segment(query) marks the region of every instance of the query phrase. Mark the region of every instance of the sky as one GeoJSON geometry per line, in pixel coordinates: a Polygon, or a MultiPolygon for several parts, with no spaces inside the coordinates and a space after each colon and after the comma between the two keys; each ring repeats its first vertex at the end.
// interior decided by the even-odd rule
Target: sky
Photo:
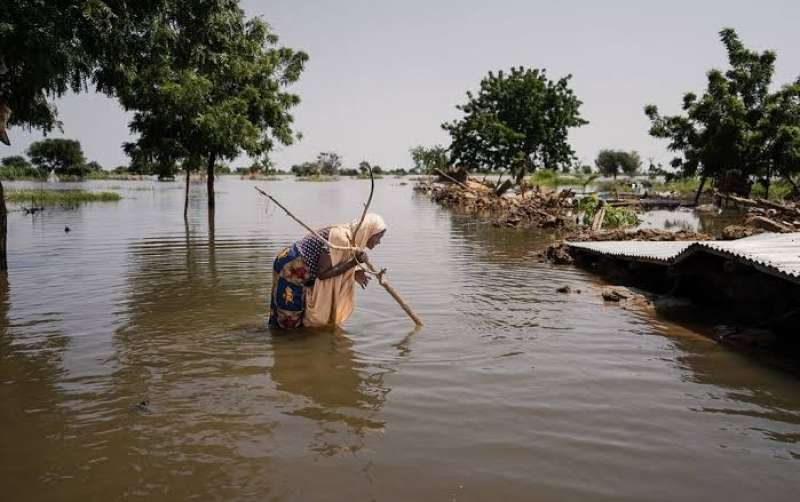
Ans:
{"type": "MultiPolygon", "coordinates": [[[[440,125],[461,116],[454,106],[464,102],[466,90],[475,90],[486,73],[516,66],[545,69],[552,80],[571,73],[573,90],[582,101],[581,114],[590,123],[569,133],[571,143],[580,161],[591,164],[601,148],[637,150],[643,158],[667,163],[671,156],[664,141],[648,136],[649,123],[642,110],[645,104],[656,104],[663,113],[679,113],[682,94],[688,91],[703,92],[706,72],[712,67],[726,68],[726,56],[717,34],[724,26],[736,29],[746,46],[757,50],[772,49],[778,53],[774,85],[786,84],[800,76],[800,2],[779,0],[677,0],[667,1],[635,0],[422,1],[298,0],[243,0],[242,5],[248,15],[263,17],[281,38],[279,44],[306,51],[311,58],[299,82],[291,87],[303,100],[293,111],[296,129],[303,133],[302,141],[276,150],[271,156],[280,170],[314,158],[321,151],[335,151],[343,155],[345,167],[353,167],[363,160],[386,167],[412,167],[408,149],[416,145],[449,144],[449,138],[440,125]]],[[[127,126],[129,117],[112,99],[89,92],[56,100],[64,130],[49,136],[80,139],[86,156],[109,169],[128,162],[121,145],[130,138],[127,126]]],[[[20,154],[42,134],[17,128],[9,130],[13,144],[3,155],[20,154]]],[[[241,156],[232,165],[248,165],[250,160],[241,156]]]]}

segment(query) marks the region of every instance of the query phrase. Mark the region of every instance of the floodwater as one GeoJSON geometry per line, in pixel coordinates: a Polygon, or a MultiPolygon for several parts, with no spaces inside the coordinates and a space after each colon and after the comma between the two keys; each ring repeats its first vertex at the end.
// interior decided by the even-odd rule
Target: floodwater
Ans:
{"type": "Polygon", "coordinates": [[[17,211],[9,215],[10,273],[0,284],[0,497],[4,500],[601,500],[796,500],[800,489],[800,381],[650,313],[626,310],[601,302],[597,279],[574,268],[537,263],[531,255],[545,243],[537,236],[468,222],[442,210],[394,179],[379,180],[372,209],[384,215],[390,230],[371,260],[389,269],[388,278],[427,323],[419,331],[376,283],[359,293],[357,310],[341,332],[273,336],[264,328],[270,264],[277,250],[303,234],[299,227],[255,193],[254,183],[264,187],[313,225],[347,221],[358,216],[369,183],[355,180],[335,183],[255,182],[226,178],[218,183],[217,216],[210,229],[201,183],[193,186],[189,224],[183,225],[181,183],[93,182],[88,187],[120,190],[124,200],[29,216],[17,211]],[[563,284],[582,293],[557,294],[563,284]]]}

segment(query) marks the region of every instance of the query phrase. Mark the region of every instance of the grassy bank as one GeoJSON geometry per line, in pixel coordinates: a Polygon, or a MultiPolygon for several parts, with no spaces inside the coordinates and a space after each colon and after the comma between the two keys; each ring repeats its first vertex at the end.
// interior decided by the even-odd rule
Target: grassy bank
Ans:
{"type": "Polygon", "coordinates": [[[301,176],[295,177],[296,181],[303,182],[334,182],[339,180],[339,177],[335,176],[319,175],[314,175],[310,176],[301,176]]]}
{"type": "Polygon", "coordinates": [[[6,201],[10,203],[30,205],[37,207],[57,206],[72,207],[85,203],[96,202],[115,202],[121,200],[122,197],[117,193],[113,192],[91,192],[83,190],[11,190],[6,193],[6,201]]]}

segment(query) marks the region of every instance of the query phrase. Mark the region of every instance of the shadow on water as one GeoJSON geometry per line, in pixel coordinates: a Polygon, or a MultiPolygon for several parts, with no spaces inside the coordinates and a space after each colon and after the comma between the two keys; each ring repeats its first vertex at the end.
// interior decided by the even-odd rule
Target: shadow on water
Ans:
{"type": "Polygon", "coordinates": [[[367,435],[383,432],[385,422],[377,418],[389,391],[385,385],[383,379],[388,370],[358,360],[353,344],[345,332],[317,332],[309,330],[304,332],[271,336],[269,344],[272,355],[272,364],[268,368],[269,375],[279,391],[290,394],[293,400],[284,411],[287,415],[312,420],[318,425],[318,429],[309,448],[323,456],[331,456],[345,451],[353,453],[363,449],[367,435]]]}

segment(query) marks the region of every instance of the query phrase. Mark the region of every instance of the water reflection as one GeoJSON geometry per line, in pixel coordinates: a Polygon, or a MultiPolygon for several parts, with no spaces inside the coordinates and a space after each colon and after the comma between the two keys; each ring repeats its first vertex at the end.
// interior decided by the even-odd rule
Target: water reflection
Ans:
{"type": "Polygon", "coordinates": [[[363,449],[367,435],[383,432],[385,422],[377,417],[389,391],[382,380],[387,369],[373,367],[360,360],[354,349],[354,345],[345,332],[310,332],[272,336],[270,344],[274,361],[267,371],[278,390],[292,395],[294,401],[285,412],[291,416],[301,417],[315,421],[319,427],[309,448],[323,456],[330,456],[344,451],[355,452],[363,449]]]}

